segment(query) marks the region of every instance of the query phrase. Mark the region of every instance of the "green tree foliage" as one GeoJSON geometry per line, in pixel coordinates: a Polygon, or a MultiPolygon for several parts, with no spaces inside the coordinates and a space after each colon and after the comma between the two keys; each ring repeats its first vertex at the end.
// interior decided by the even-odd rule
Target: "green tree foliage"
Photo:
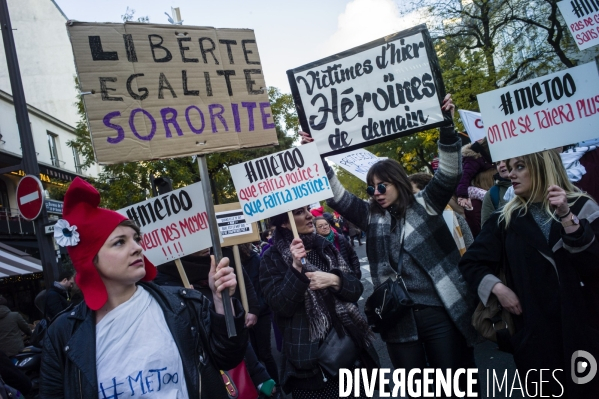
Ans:
{"type": "MultiPolygon", "coordinates": [[[[147,199],[152,196],[152,187],[150,175],[157,177],[166,176],[172,180],[175,189],[200,181],[198,163],[191,157],[178,158],[150,161],[134,162],[104,166],[102,171],[92,183],[102,194],[102,206],[111,209],[118,209],[147,199]]],[[[271,147],[211,154],[206,156],[208,168],[216,203],[237,202],[237,197],[228,168],[229,166],[290,148],[297,136],[299,124],[291,94],[282,94],[277,88],[269,87],[268,92],[279,145],[275,147],[271,147]]],[[[75,131],[76,139],[69,141],[67,145],[78,150],[81,155],[83,168],[88,168],[96,162],[87,125],[82,97],[79,97],[78,108],[81,118],[75,131]]],[[[52,195],[58,198],[65,193],[57,192],[52,195]]]]}

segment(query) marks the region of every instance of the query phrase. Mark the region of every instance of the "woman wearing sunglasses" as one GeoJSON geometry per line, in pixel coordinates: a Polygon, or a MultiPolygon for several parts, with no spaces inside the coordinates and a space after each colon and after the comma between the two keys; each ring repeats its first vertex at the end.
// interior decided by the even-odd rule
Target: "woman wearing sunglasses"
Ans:
{"type": "MultiPolygon", "coordinates": [[[[369,204],[344,189],[330,167],[324,162],[334,195],[327,203],[345,218],[367,233],[367,253],[374,285],[379,285],[400,271],[408,291],[415,303],[414,307],[397,321],[395,325],[381,332],[381,337],[387,344],[388,351],[394,367],[407,369],[431,367],[444,369],[451,368],[472,367],[473,359],[472,350],[468,347],[476,340],[476,333],[470,323],[475,303],[474,293],[470,292],[458,268],[460,253],[442,215],[461,177],[461,143],[453,126],[441,128],[439,143],[439,167],[433,179],[421,192],[414,194],[411,183],[401,165],[394,160],[384,160],[373,165],[367,175],[367,191],[371,198],[369,204]]],[[[449,93],[445,98],[442,106],[447,118],[453,117],[454,107],[449,93]]],[[[308,143],[314,140],[302,132],[302,143],[308,143]]]]}

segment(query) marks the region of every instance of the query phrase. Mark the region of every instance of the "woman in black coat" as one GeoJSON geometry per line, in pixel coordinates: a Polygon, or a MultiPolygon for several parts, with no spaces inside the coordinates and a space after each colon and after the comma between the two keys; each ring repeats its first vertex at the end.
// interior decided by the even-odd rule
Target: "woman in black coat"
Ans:
{"type": "Polygon", "coordinates": [[[355,304],[364,290],[362,284],[331,243],[314,232],[313,217],[306,206],[293,211],[294,220],[300,237],[294,239],[287,213],[272,217],[269,224],[276,227],[272,246],[263,254],[260,270],[260,283],[265,300],[275,314],[277,323],[283,334],[282,362],[279,382],[287,393],[292,392],[293,398],[338,397],[339,391],[338,379],[327,373],[319,364],[317,355],[321,342],[331,333],[341,337],[349,336],[361,354],[362,367],[373,367],[379,362],[372,342],[372,335],[366,321],[355,304]]]}
{"type": "Polygon", "coordinates": [[[462,258],[460,267],[466,279],[478,292],[480,298],[485,305],[490,295],[496,295],[502,306],[512,314],[516,332],[511,338],[515,362],[524,385],[524,378],[531,394],[542,388],[542,394],[573,398],[597,397],[599,390],[599,377],[586,384],[573,383],[574,377],[580,377],[574,367],[579,361],[577,351],[584,351],[599,360],[599,243],[596,238],[599,233],[599,206],[589,197],[570,184],[558,154],[554,150],[510,159],[508,165],[516,196],[501,210],[492,215],[473,244],[462,258]],[[497,278],[501,267],[508,277],[506,286],[497,278]],[[540,369],[550,369],[541,374],[540,369]]]}
{"type": "Polygon", "coordinates": [[[40,398],[91,398],[126,397],[134,399],[148,397],[202,399],[229,398],[219,370],[231,370],[243,360],[247,341],[247,331],[244,327],[245,314],[239,302],[231,298],[237,337],[227,337],[222,291],[227,289],[232,296],[238,283],[226,257],[216,266],[213,261],[208,280],[213,296],[212,303],[196,290],[181,288],[162,288],[150,282],[156,276],[156,268],[143,254],[139,227],[120,213],[98,207],[101,199],[98,191],[80,178],[76,178],[65,194],[63,219],[58,221],[54,234],[58,244],[67,247],[76,272],[77,285],[82,289],[85,301],[57,318],[49,328],[44,343],[41,367],[40,398]]]}

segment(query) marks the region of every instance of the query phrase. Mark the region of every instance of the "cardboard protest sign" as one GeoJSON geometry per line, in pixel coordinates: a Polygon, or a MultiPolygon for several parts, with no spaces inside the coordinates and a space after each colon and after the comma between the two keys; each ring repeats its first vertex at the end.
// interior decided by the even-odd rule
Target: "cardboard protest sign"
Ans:
{"type": "Polygon", "coordinates": [[[367,173],[371,166],[382,159],[366,150],[362,149],[356,150],[341,154],[327,157],[327,159],[346,170],[366,183],[366,180],[367,173]]]}
{"type": "Polygon", "coordinates": [[[223,240],[222,246],[226,247],[260,240],[258,228],[256,223],[247,222],[239,203],[230,203],[232,204],[215,205],[216,218],[220,233],[223,240]]]}
{"type": "Polygon", "coordinates": [[[483,125],[482,120],[481,114],[477,112],[470,111],[464,110],[458,110],[460,117],[468,135],[472,142],[482,139],[486,137],[486,132],[483,125]]]}
{"type": "Polygon", "coordinates": [[[317,143],[320,154],[325,155],[337,154],[451,123],[444,120],[441,105],[445,91],[436,55],[426,25],[420,25],[411,29],[394,34],[309,64],[287,71],[291,89],[303,130],[310,133],[317,143]]]}
{"type": "Polygon", "coordinates": [[[477,95],[492,159],[496,161],[541,151],[597,137],[596,128],[599,124],[599,74],[595,63],[589,63],[493,91],[477,95]]]}
{"type": "Polygon", "coordinates": [[[315,144],[311,143],[232,166],[229,168],[246,220],[252,222],[268,218],[333,196],[322,162],[315,144]]]}
{"type": "Polygon", "coordinates": [[[278,144],[255,37],[253,30],[135,23],[122,24],[69,22],[67,26],[73,49],[81,90],[90,93],[83,96],[96,158],[100,165],[202,154],[278,144]]]}
{"type": "Polygon", "coordinates": [[[583,50],[599,44],[599,2],[596,0],[565,0],[557,3],[562,15],[570,30],[575,41],[578,46],[579,50],[583,50]]]}
{"type": "Polygon", "coordinates": [[[164,194],[122,209],[117,211],[138,223],[142,233],[142,240],[140,244],[143,248],[145,256],[156,266],[212,246],[205,200],[200,182],[186,187],[164,194]]]}

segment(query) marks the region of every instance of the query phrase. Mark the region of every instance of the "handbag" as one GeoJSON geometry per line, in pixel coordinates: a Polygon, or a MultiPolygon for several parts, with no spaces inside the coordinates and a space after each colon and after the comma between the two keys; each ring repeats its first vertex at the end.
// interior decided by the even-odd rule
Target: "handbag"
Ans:
{"type": "Polygon", "coordinates": [[[46,318],[42,318],[36,325],[31,335],[29,340],[31,345],[41,348],[43,345],[43,339],[45,338],[49,323],[46,318]]]}
{"type": "MultiPolygon", "coordinates": [[[[497,343],[499,350],[509,353],[513,353],[513,348],[511,344],[511,337],[515,332],[515,327],[511,313],[502,307],[497,297],[492,293],[488,299],[486,307],[480,300],[472,316],[472,324],[476,331],[480,333],[484,338],[497,343]]],[[[502,231],[502,251],[499,274],[500,281],[507,286],[506,270],[505,241],[505,231],[502,231]]]]}
{"type": "Polygon", "coordinates": [[[230,399],[257,399],[259,395],[246,367],[245,360],[242,360],[235,368],[226,371],[220,370],[220,373],[224,383],[228,395],[230,399]]]}
{"type": "Polygon", "coordinates": [[[395,276],[390,277],[384,282],[377,287],[366,301],[364,308],[364,312],[367,316],[367,320],[373,332],[378,333],[382,332],[396,324],[401,317],[413,307],[414,303],[408,292],[402,277],[401,272],[403,257],[403,242],[405,234],[405,225],[404,227],[401,242],[398,264],[398,270],[395,276]]]}
{"type": "Polygon", "coordinates": [[[340,368],[351,368],[358,357],[358,348],[348,334],[346,334],[340,338],[335,329],[333,328],[321,344],[317,353],[317,359],[320,367],[333,377],[337,376],[340,368]]]}

